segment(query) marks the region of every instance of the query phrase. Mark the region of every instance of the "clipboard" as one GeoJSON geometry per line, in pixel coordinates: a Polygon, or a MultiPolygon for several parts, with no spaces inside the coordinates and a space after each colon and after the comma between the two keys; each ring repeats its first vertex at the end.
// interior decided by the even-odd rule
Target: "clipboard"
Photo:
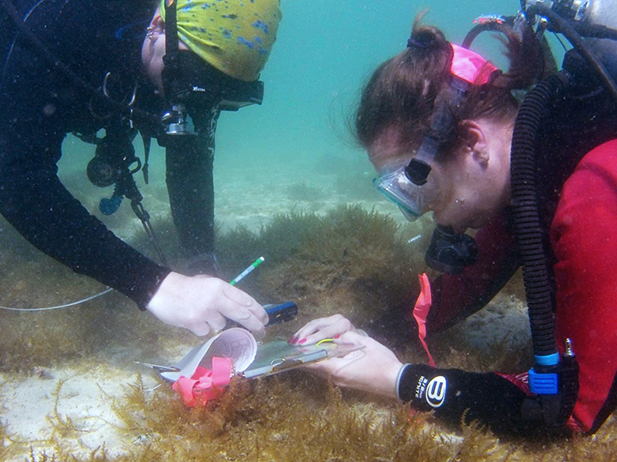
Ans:
{"type": "Polygon", "coordinates": [[[268,376],[299,367],[330,357],[340,357],[362,348],[364,345],[337,345],[331,340],[308,346],[288,344],[286,340],[278,339],[258,344],[252,334],[248,330],[237,328],[231,328],[219,334],[206,342],[191,349],[185,356],[172,366],[164,366],[147,363],[140,363],[158,371],[163,378],[171,382],[176,382],[182,376],[190,378],[199,366],[211,369],[213,356],[233,358],[233,375],[249,379],[268,376]]]}
{"type": "Polygon", "coordinates": [[[317,345],[299,346],[290,345],[284,340],[276,340],[258,346],[256,358],[244,371],[236,373],[237,376],[249,379],[268,376],[293,369],[331,357],[341,357],[364,347],[361,345],[338,345],[332,342],[323,342],[317,345]]]}

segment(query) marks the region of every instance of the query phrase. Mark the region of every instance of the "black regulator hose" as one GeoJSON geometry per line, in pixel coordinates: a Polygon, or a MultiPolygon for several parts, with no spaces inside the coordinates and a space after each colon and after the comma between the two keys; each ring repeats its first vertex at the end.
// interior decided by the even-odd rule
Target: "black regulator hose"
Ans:
{"type": "Polygon", "coordinates": [[[515,17],[509,16],[501,16],[497,20],[493,21],[489,21],[475,25],[467,34],[461,44],[462,47],[469,49],[472,43],[481,33],[486,32],[502,32],[505,23],[510,26],[513,24],[515,17]]]}
{"type": "MultiPolygon", "coordinates": [[[[598,75],[603,85],[609,93],[612,99],[617,103],[617,85],[610,75],[603,63],[601,61],[587,45],[584,40],[574,27],[551,9],[547,7],[538,5],[528,7],[526,12],[529,16],[538,15],[548,18],[549,22],[549,30],[555,31],[563,35],[594,69],[598,75]]],[[[611,29],[605,29],[607,38],[613,38],[615,34],[611,35],[607,33],[611,29]]],[[[590,27],[585,29],[579,28],[582,31],[591,31],[590,27]]]]}
{"type": "Polygon", "coordinates": [[[550,103],[568,87],[568,78],[566,73],[562,71],[547,78],[528,93],[519,111],[514,128],[511,150],[511,182],[514,219],[518,248],[523,264],[524,282],[529,314],[535,358],[557,355],[555,335],[553,302],[550,288],[549,265],[545,255],[536,188],[537,172],[535,155],[539,123],[547,116],[550,103]]]}

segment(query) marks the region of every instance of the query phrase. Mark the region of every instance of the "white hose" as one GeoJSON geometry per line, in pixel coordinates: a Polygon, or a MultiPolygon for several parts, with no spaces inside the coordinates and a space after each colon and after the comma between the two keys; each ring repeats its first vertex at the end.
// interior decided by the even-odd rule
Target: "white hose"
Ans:
{"type": "Polygon", "coordinates": [[[0,306],[0,309],[4,310],[24,312],[28,312],[45,311],[65,308],[81,304],[99,297],[113,291],[113,289],[109,288],[97,294],[87,298],[74,302],[62,305],[40,308],[18,308],[6,307],[0,306]]]}

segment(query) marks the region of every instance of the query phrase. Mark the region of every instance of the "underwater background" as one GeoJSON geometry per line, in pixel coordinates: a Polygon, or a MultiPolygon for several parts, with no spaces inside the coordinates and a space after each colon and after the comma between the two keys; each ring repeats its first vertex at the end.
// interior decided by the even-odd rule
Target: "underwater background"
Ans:
{"type": "MultiPolygon", "coordinates": [[[[364,153],[355,146],[347,126],[359,97],[361,87],[380,63],[404,49],[415,15],[428,7],[426,21],[443,28],[451,40],[460,42],[477,16],[488,13],[515,14],[520,4],[515,0],[481,1],[430,1],[420,2],[405,0],[372,1],[349,0],[282,0],[281,7],[284,16],[272,54],[261,76],[265,86],[264,105],[247,107],[237,112],[223,112],[219,121],[216,140],[215,175],[217,198],[217,219],[227,221],[229,215],[249,215],[245,210],[251,207],[247,192],[263,187],[276,202],[278,196],[285,201],[285,195],[277,191],[281,183],[330,183],[328,175],[365,175],[364,180],[359,179],[356,189],[372,190],[373,171],[364,153]],[[226,209],[228,200],[233,202],[231,210],[226,209]],[[233,183],[242,178],[242,185],[233,183]]],[[[93,154],[93,148],[69,137],[60,169],[68,176],[74,175],[77,189],[84,181],[85,166],[93,154]]],[[[144,189],[144,194],[158,194],[150,190],[164,185],[164,153],[155,145],[152,156],[153,187],[144,189]]],[[[490,57],[498,62],[502,59],[495,45],[490,57]]],[[[102,191],[93,187],[87,195],[100,196],[102,191]]],[[[480,45],[497,42],[479,39],[480,45]]],[[[340,193],[345,188],[333,185],[340,193]]]]}
{"type": "MultiPolygon", "coordinates": [[[[263,303],[293,300],[301,307],[298,320],[270,329],[268,336],[286,338],[310,318],[342,312],[359,324],[371,323],[388,308],[409,306],[417,290],[417,275],[427,270],[422,260],[433,227],[429,217],[408,225],[395,207],[375,193],[371,184],[374,173],[365,153],[354,144],[348,126],[363,84],[379,64],[404,49],[415,14],[429,7],[425,22],[441,27],[451,41],[460,42],[480,14],[514,14],[520,6],[517,0],[281,0],[284,19],[271,57],[261,77],[266,91],[263,105],[220,115],[215,162],[216,221],[222,277],[231,278],[261,254],[267,261],[240,286],[263,303]]],[[[406,407],[359,393],[342,391],[299,370],[251,383],[235,383],[215,407],[188,410],[156,374],[133,361],[171,364],[203,339],[161,324],[119,294],[111,293],[77,307],[43,312],[0,311],[0,461],[103,460],[129,461],[288,460],[351,461],[378,460],[467,461],[490,460],[614,460],[617,432],[612,417],[595,437],[546,442],[503,441],[474,426],[458,430],[444,427],[427,416],[410,417],[406,407]]],[[[485,310],[428,342],[439,366],[479,370],[521,371],[528,367],[531,351],[520,275],[485,310]]],[[[105,291],[99,283],[75,274],[37,251],[0,218],[0,306],[29,308],[55,306],[105,291]]],[[[69,135],[60,164],[60,178],[77,198],[121,237],[152,257],[140,223],[126,204],[112,217],[101,217],[97,209],[99,201],[113,192],[90,185],[84,171],[95,149],[69,135]]],[[[135,175],[165,251],[176,264],[178,249],[170,217],[164,177],[164,151],[155,145],[151,151],[150,184],[144,185],[141,174],[135,175]]],[[[414,339],[396,351],[406,361],[427,362],[414,339]]],[[[483,37],[476,46],[497,63],[502,63],[497,42],[483,37]]]]}

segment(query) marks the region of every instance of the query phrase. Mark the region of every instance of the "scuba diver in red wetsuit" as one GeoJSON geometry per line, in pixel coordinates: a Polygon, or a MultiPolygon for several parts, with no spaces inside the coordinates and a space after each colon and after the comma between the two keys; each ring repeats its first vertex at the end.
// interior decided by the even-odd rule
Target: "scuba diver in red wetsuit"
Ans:
{"type": "Polygon", "coordinates": [[[595,432],[617,406],[617,148],[617,46],[616,13],[613,1],[564,2],[523,1],[517,17],[487,17],[469,33],[462,46],[450,44],[440,30],[415,22],[406,50],[379,66],[363,91],[356,119],[356,133],[380,176],[374,184],[410,218],[432,211],[437,227],[427,253],[427,264],[444,272],[432,285],[432,307],[426,323],[428,334],[450,326],[483,307],[522,265],[534,348],[534,368],[519,374],[478,373],[401,363],[392,351],[359,331],[341,315],[310,321],[289,342],[308,344],[333,336],[337,343],[358,343],[365,347],[342,358],[329,359],[312,367],[341,385],[408,401],[415,410],[433,410],[435,416],[454,423],[477,421],[498,433],[540,433],[595,432]],[[487,29],[505,34],[510,64],[507,73],[498,70],[481,56],[468,49],[475,36],[487,29]],[[563,34],[573,45],[558,73],[552,65],[543,33],[548,30],[563,34]],[[513,90],[529,90],[522,104],[512,95],[513,90]],[[463,232],[469,228],[478,230],[473,239],[463,232]]]}

